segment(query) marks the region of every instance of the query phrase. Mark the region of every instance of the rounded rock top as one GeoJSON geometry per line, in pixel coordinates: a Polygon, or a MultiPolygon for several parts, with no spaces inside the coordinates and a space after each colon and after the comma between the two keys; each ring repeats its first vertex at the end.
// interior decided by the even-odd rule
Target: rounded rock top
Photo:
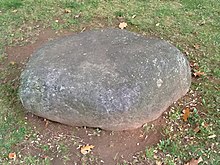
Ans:
{"type": "Polygon", "coordinates": [[[80,33],[52,41],[44,45],[33,53],[28,62],[21,76],[21,82],[19,94],[22,103],[25,108],[32,113],[50,120],[74,126],[80,126],[97,127],[109,130],[123,130],[134,129],[140,127],[147,122],[154,120],[160,116],[172,103],[186,94],[189,89],[191,82],[191,75],[188,61],[178,49],[166,41],[159,39],[151,38],[147,38],[135,33],[130,32],[126,30],[112,29],[100,29],[80,33]]]}

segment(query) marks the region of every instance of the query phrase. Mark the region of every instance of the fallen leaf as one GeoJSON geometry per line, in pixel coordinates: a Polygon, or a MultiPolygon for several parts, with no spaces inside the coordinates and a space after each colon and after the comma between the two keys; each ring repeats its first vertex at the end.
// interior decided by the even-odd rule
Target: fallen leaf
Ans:
{"type": "Polygon", "coordinates": [[[197,158],[199,159],[195,159],[193,158],[187,163],[184,165],[197,165],[201,162],[203,161],[202,157],[197,158]]]}
{"type": "Polygon", "coordinates": [[[198,133],[200,130],[199,124],[194,130],[195,133],[198,133]]]}
{"type": "Polygon", "coordinates": [[[186,122],[188,119],[190,115],[190,109],[188,107],[184,109],[183,114],[184,112],[183,116],[183,120],[186,122]]]}
{"type": "Polygon", "coordinates": [[[87,145],[82,146],[81,149],[81,153],[84,155],[90,152],[91,152],[91,151],[95,146],[87,144],[87,145]]]}
{"type": "Polygon", "coordinates": [[[48,127],[49,121],[46,119],[44,119],[46,129],[48,127]]]}
{"type": "Polygon", "coordinates": [[[190,53],[189,52],[185,50],[184,53],[188,56],[190,53]]]}
{"type": "Polygon", "coordinates": [[[16,153],[9,153],[8,158],[11,159],[16,159],[16,153]]]}
{"type": "Polygon", "coordinates": [[[210,139],[211,138],[215,138],[217,136],[214,134],[207,137],[210,139]]]}
{"type": "Polygon", "coordinates": [[[193,74],[195,77],[199,77],[205,74],[204,72],[196,71],[198,72],[194,72],[193,74]]]}
{"type": "Polygon", "coordinates": [[[206,128],[210,125],[207,123],[202,123],[202,125],[205,129],[206,128]]]}
{"type": "Polygon", "coordinates": [[[197,51],[200,47],[200,45],[196,44],[193,46],[197,51]]]}
{"type": "Polygon", "coordinates": [[[119,24],[119,28],[122,29],[126,28],[127,27],[127,23],[123,22],[119,24]]]}
{"type": "Polygon", "coordinates": [[[63,12],[67,13],[71,13],[71,10],[69,9],[65,9],[65,11],[63,12]]]}
{"type": "Polygon", "coordinates": [[[135,15],[133,15],[132,18],[133,19],[137,16],[135,15]]]}
{"type": "Polygon", "coordinates": [[[199,33],[196,31],[193,32],[194,35],[198,35],[199,33]]]}
{"type": "Polygon", "coordinates": [[[202,21],[198,24],[201,26],[207,23],[206,22],[205,20],[202,21]]]}
{"type": "Polygon", "coordinates": [[[80,13],[76,15],[75,14],[74,18],[79,18],[81,15],[81,13],[80,13]]]}
{"type": "Polygon", "coordinates": [[[199,68],[198,63],[194,62],[190,62],[190,67],[194,69],[199,70],[199,68]]]}
{"type": "Polygon", "coordinates": [[[162,162],[157,160],[156,161],[156,165],[162,165],[162,162]]]}
{"type": "Polygon", "coordinates": [[[15,65],[16,62],[12,61],[10,63],[11,65],[15,65]]]}
{"type": "Polygon", "coordinates": [[[46,159],[49,157],[46,155],[42,155],[41,158],[46,159]]]}

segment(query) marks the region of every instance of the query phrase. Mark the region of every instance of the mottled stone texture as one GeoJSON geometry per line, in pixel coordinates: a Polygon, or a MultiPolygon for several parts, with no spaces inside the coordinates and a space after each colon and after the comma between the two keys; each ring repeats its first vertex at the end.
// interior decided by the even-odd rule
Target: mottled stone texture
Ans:
{"type": "Polygon", "coordinates": [[[114,130],[122,130],[133,129],[141,126],[145,123],[153,120],[157,118],[175,101],[184,95],[189,89],[191,81],[190,67],[187,60],[179,50],[167,42],[159,39],[146,38],[134,33],[129,32],[125,30],[109,29],[84,32],[50,42],[39,49],[33,54],[21,76],[21,84],[19,93],[23,106],[29,111],[39,116],[62,123],[74,126],[78,126],[99,127],[103,129],[114,130]]]}

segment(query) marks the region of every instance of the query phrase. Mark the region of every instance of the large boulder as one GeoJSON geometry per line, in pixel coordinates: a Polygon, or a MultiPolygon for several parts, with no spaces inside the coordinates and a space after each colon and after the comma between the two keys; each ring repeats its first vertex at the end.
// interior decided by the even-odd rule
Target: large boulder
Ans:
{"type": "Polygon", "coordinates": [[[109,130],[122,130],[133,129],[141,126],[145,123],[153,120],[157,118],[174,102],[184,95],[189,89],[191,82],[190,68],[187,60],[179,50],[168,42],[159,39],[147,38],[125,30],[109,29],[104,30],[95,30],[77,34],[50,42],[39,49],[32,55],[26,67],[21,76],[21,84],[19,93],[23,106],[32,113],[45,118],[62,123],[74,126],[80,126],[97,127],[109,130]]]}

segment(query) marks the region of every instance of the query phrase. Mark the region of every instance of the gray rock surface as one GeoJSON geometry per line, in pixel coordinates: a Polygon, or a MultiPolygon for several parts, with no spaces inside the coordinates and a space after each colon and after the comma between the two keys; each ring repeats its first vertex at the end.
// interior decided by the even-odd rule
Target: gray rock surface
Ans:
{"type": "Polygon", "coordinates": [[[29,111],[39,116],[55,121],[74,126],[79,126],[98,127],[109,130],[122,130],[133,129],[141,126],[145,123],[153,120],[157,118],[175,101],[184,95],[189,89],[191,82],[190,68],[187,60],[179,50],[167,42],[159,39],[146,38],[134,33],[129,32],[125,30],[109,29],[103,30],[96,30],[85,32],[56,40],[45,45],[36,51],[31,57],[26,67],[21,76],[21,84],[19,93],[23,106],[29,111]]]}

